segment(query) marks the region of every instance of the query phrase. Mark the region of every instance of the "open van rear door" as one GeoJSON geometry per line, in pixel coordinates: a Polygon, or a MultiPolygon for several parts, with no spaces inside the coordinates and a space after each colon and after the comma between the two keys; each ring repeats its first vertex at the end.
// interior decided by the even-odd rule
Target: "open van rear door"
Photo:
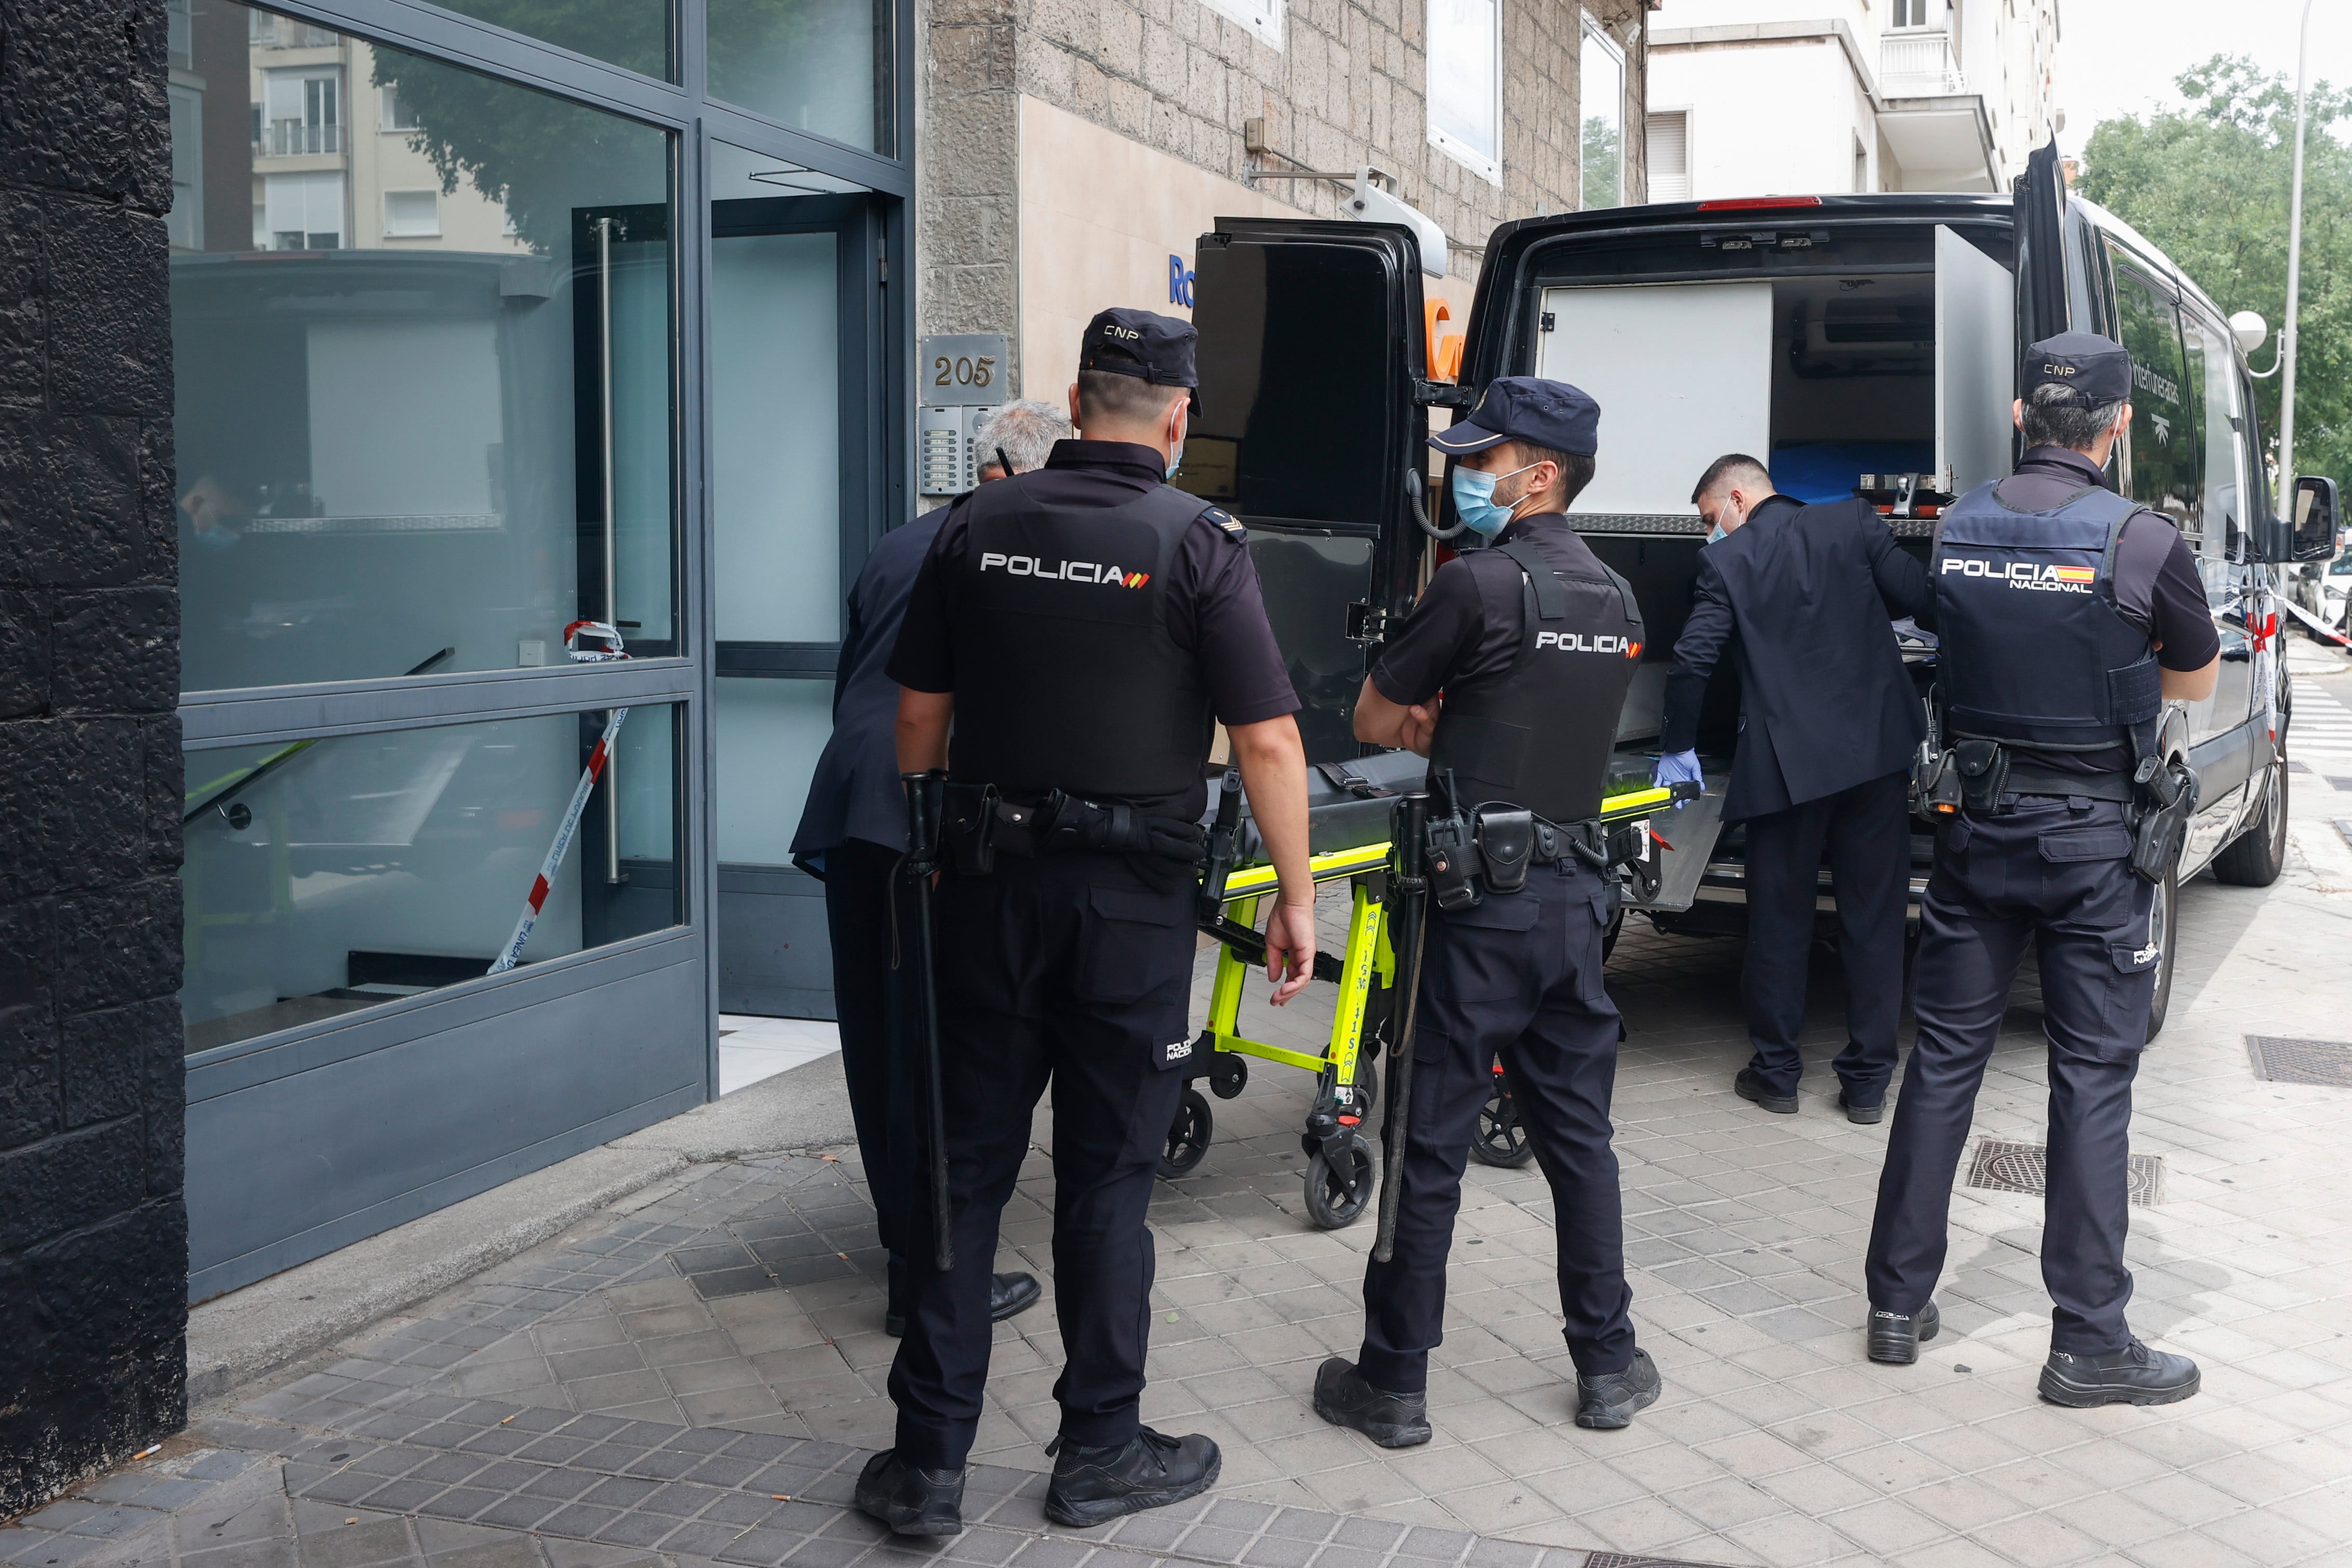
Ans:
{"type": "Polygon", "coordinates": [[[1957,496],[2009,474],[2013,422],[2011,411],[2016,381],[2016,285],[2009,270],[1953,229],[1939,224],[1935,230],[1935,387],[1937,487],[1957,496]]]}
{"type": "Polygon", "coordinates": [[[1423,540],[1411,511],[1428,424],[1417,395],[1426,366],[1420,257],[1412,231],[1381,224],[1224,217],[1196,244],[1194,291],[1200,397],[1175,484],[1228,509],[1245,524],[1271,621],[1301,705],[1298,721],[1310,763],[1355,759],[1363,750],[1352,737],[1352,712],[1367,668],[1366,654],[1388,619],[1410,608],[1418,582],[1423,540]]]}
{"type": "Polygon", "coordinates": [[[2063,233],[2067,195],[2055,139],[2029,156],[2025,173],[2014,183],[2013,195],[2017,247],[2015,341],[2019,348],[2071,329],[2063,233]]]}

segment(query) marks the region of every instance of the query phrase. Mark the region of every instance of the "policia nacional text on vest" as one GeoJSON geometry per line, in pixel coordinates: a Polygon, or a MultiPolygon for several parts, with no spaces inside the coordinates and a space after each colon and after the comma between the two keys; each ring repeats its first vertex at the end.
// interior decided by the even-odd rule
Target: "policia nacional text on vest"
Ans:
{"type": "Polygon", "coordinates": [[[1431,742],[1431,781],[1441,808],[1430,820],[1429,871],[1433,896],[1442,910],[1474,907],[1485,888],[1511,892],[1523,886],[1528,866],[1576,855],[1601,870],[1637,853],[1639,828],[1627,825],[1613,847],[1598,821],[1617,723],[1643,644],[1643,623],[1629,584],[1603,564],[1598,576],[1557,573],[1528,542],[1517,541],[1495,547],[1521,570],[1524,626],[1517,657],[1501,681],[1448,698],[1431,742]]]}
{"type": "Polygon", "coordinates": [[[1917,804],[1932,816],[1990,811],[2003,795],[2033,794],[2120,802],[2137,813],[2132,870],[2153,884],[2177,858],[2197,790],[2193,772],[2158,753],[2158,734],[2163,710],[2160,669],[2147,633],[2123,617],[2115,602],[2114,568],[2123,526],[2144,508],[2102,487],[2089,486],[2052,511],[2025,513],[2007,506],[1988,485],[1963,498],[1944,514],[1929,566],[1941,648],[1938,696],[1947,750],[1927,753],[1914,786],[1917,804]],[[2095,754],[2127,751],[2128,768],[2095,773],[2063,771],[2016,759],[2015,752],[2095,754]]]}

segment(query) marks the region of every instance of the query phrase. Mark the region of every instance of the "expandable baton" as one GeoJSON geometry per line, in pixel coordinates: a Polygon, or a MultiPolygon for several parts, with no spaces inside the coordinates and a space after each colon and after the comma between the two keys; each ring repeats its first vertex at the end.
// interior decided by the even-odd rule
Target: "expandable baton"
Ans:
{"type": "Polygon", "coordinates": [[[1426,919],[1425,837],[1429,798],[1423,792],[1407,794],[1391,814],[1391,834],[1394,854],[1390,893],[1400,919],[1391,929],[1392,952],[1403,960],[1397,972],[1400,994],[1392,1003],[1392,1017],[1398,1021],[1390,1046],[1390,1077],[1382,1137],[1383,1173],[1379,1194],[1379,1220],[1372,1257],[1377,1262],[1389,1263],[1392,1255],[1402,1194],[1411,1103],[1414,1034],[1426,919]]]}
{"type": "Polygon", "coordinates": [[[936,770],[901,774],[908,803],[908,849],[899,865],[914,904],[917,931],[918,993],[923,1044],[929,1167],[936,1268],[942,1273],[954,1269],[943,1092],[942,1053],[939,1017],[932,907],[932,879],[940,868],[946,773],[936,770]]]}

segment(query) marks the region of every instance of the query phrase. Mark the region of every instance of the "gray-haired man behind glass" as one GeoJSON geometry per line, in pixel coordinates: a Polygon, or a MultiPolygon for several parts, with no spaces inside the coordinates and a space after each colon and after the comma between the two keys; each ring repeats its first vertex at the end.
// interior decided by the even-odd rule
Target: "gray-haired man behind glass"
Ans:
{"type": "MultiPolygon", "coordinates": [[[[844,1072],[881,1240],[891,1257],[886,1329],[898,1334],[905,1314],[899,1241],[921,1197],[912,1029],[888,965],[892,873],[905,846],[906,808],[894,746],[899,689],[885,671],[918,570],[950,509],[941,506],[887,533],[869,555],[850,596],[837,668],[832,734],[817,763],[792,850],[795,864],[824,882],[844,1072]]],[[[1065,413],[1040,400],[1018,400],[994,410],[974,433],[982,482],[1005,478],[1004,459],[1019,473],[1042,466],[1054,445],[1072,433],[1065,413]]],[[[1040,1287],[1028,1273],[995,1275],[991,1308],[999,1321],[1036,1301],[1040,1287]]]]}

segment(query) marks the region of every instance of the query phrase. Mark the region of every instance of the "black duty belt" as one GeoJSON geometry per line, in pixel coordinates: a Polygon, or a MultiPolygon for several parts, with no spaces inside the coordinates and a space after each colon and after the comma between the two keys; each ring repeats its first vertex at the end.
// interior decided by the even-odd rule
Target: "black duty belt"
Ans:
{"type": "Polygon", "coordinates": [[[2131,774],[2118,771],[2086,773],[2071,773],[2012,762],[2005,780],[2007,793],[2021,795],[2084,798],[2130,805],[2137,799],[2131,774]]]}
{"type": "Polygon", "coordinates": [[[1003,793],[995,785],[950,780],[945,786],[944,826],[959,872],[969,875],[989,875],[1000,852],[1021,859],[1054,853],[1089,852],[1126,855],[1151,861],[1189,866],[1198,863],[1205,847],[1204,833],[1197,822],[1147,814],[1124,802],[1097,802],[1058,791],[1003,793]]]}
{"type": "Polygon", "coordinates": [[[1595,818],[1567,824],[1555,823],[1521,808],[1487,805],[1472,813],[1456,811],[1427,821],[1427,869],[1432,895],[1441,909],[1451,910],[1475,906],[1488,891],[1508,893],[1522,888],[1529,866],[1575,860],[1602,871],[1639,853],[1643,826],[1631,822],[1611,828],[1595,818]]]}

